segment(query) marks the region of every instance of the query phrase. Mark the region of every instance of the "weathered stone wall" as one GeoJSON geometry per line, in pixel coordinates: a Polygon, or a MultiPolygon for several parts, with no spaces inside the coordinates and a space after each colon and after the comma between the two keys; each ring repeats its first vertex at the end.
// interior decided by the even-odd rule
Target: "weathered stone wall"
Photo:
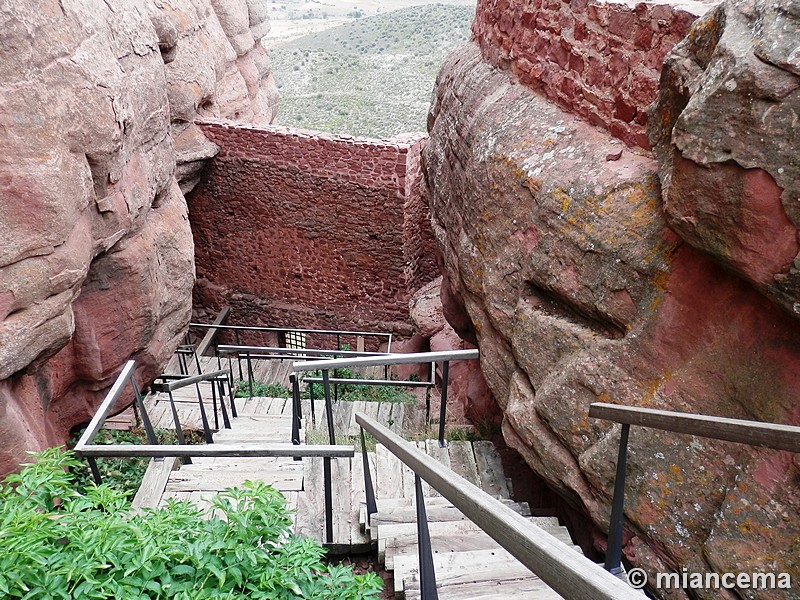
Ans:
{"type": "Polygon", "coordinates": [[[480,47],[485,60],[494,66],[509,70],[524,84],[540,91],[562,107],[585,118],[594,125],[604,128],[629,145],[649,148],[645,127],[647,119],[646,108],[656,97],[660,72],[665,56],[686,34],[693,20],[716,2],[683,2],[679,8],[668,3],[652,4],[647,3],[603,2],[588,0],[492,0],[479,2],[473,27],[473,38],[480,47]]]}
{"type": "MultiPolygon", "coordinates": [[[[533,57],[549,70],[524,81],[533,68],[510,55],[542,38],[569,47],[578,17],[567,15],[555,34],[545,5],[518,1],[505,7],[507,48],[478,39],[452,53],[439,73],[423,160],[434,230],[443,262],[442,311],[459,335],[480,347],[482,373],[503,414],[503,437],[554,490],[605,530],[609,515],[620,426],[588,418],[588,405],[597,401],[790,424],[800,424],[800,323],[798,315],[797,117],[800,70],[795,59],[799,27],[796,6],[773,0],[727,1],[693,24],[686,38],[668,56],[648,125],[656,152],[624,147],[610,133],[631,142],[601,119],[584,119],[582,109],[557,93],[566,71],[546,50],[533,57]],[[534,13],[529,29],[514,26],[516,15],[534,13]]],[[[794,590],[741,592],[749,598],[796,598],[800,531],[800,460],[789,453],[633,428],[629,447],[623,549],[630,562],[653,576],[655,571],[792,573],[794,590]]],[[[658,598],[718,597],[715,592],[648,589],[658,598]]],[[[614,17],[599,37],[619,37],[625,17],[607,4],[614,17]]],[[[636,81],[620,80],[615,90],[623,97],[634,93],[636,81]]],[[[478,14],[497,10],[498,2],[481,0],[478,14]]],[[[628,14],[651,13],[659,7],[639,5],[628,14]]],[[[635,45],[637,21],[629,21],[630,43],[635,45]]]]}
{"type": "Polygon", "coordinates": [[[136,358],[138,383],[152,379],[163,367],[183,335],[190,316],[194,273],[192,239],[182,189],[189,189],[201,163],[217,151],[192,123],[199,114],[239,118],[268,123],[274,114],[276,96],[265,51],[255,40],[270,27],[258,0],[127,0],[123,2],[37,0],[0,3],[0,232],[0,476],[14,469],[34,451],[65,443],[71,428],[89,418],[127,359],[136,358]]]}
{"type": "MultiPolygon", "coordinates": [[[[190,218],[195,235],[197,273],[196,306],[209,311],[230,304],[235,320],[303,327],[386,329],[408,333],[408,283],[434,277],[431,260],[417,254],[429,248],[416,230],[405,244],[404,232],[407,228],[406,203],[420,211],[418,194],[419,154],[424,135],[387,141],[363,139],[275,127],[257,128],[210,122],[201,125],[206,134],[221,149],[190,199],[190,218]]],[[[409,217],[418,222],[417,211],[409,217]]]]}

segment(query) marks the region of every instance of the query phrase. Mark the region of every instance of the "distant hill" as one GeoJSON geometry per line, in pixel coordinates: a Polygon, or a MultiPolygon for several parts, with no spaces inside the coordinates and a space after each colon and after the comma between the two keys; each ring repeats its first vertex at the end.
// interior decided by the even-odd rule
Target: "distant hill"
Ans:
{"type": "Polygon", "coordinates": [[[436,75],[443,59],[456,46],[469,39],[474,6],[436,5],[411,7],[356,20],[322,32],[308,35],[270,50],[275,78],[281,94],[277,124],[371,137],[388,137],[405,132],[426,130],[426,119],[436,75]]]}

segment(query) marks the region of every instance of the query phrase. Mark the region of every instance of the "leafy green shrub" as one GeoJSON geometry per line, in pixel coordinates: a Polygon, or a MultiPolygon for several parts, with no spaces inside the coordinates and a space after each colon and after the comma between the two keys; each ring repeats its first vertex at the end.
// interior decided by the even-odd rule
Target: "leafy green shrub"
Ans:
{"type": "MultiPolygon", "coordinates": [[[[401,387],[381,385],[362,385],[361,384],[335,384],[338,389],[338,399],[349,401],[388,402],[411,403],[416,401],[416,397],[401,387]]],[[[347,368],[340,368],[330,372],[330,378],[347,379],[362,379],[361,375],[347,368]]],[[[306,399],[310,397],[310,391],[313,386],[313,394],[315,399],[324,398],[324,387],[322,383],[312,383],[301,392],[301,396],[306,399]]],[[[320,371],[308,372],[309,377],[321,377],[320,371]]],[[[334,384],[331,384],[332,392],[334,384]]]]}
{"type": "Polygon", "coordinates": [[[0,486],[0,596],[4,598],[151,599],[318,599],[365,600],[377,598],[382,582],[373,572],[360,576],[345,567],[321,564],[323,549],[312,540],[297,538],[289,534],[290,521],[282,495],[262,482],[248,482],[240,489],[228,489],[213,500],[214,514],[206,519],[198,508],[187,502],[170,501],[167,507],[134,512],[122,493],[106,485],[90,487],[84,495],[76,491],[70,470],[78,465],[72,454],[51,448],[40,455],[37,462],[26,466],[20,474],[8,476],[0,486]]]}
{"type": "MultiPolygon", "coordinates": [[[[121,457],[119,458],[98,458],[96,462],[103,482],[122,492],[129,501],[133,499],[140,485],[147,468],[150,459],[146,457],[121,457]]],[[[122,431],[101,429],[95,438],[93,444],[148,444],[147,438],[143,429],[135,428],[129,431],[122,431]]],[[[94,485],[93,479],[87,463],[83,461],[79,461],[72,471],[76,488],[82,492],[94,485]]],[[[177,440],[174,430],[156,430],[156,435],[160,444],[176,444],[177,440]]],[[[203,443],[202,437],[191,431],[184,431],[188,443],[203,443]]],[[[69,445],[73,447],[82,433],[82,429],[75,433],[69,445]]]]}
{"type": "Polygon", "coordinates": [[[288,387],[278,384],[268,384],[258,381],[253,381],[251,391],[249,382],[246,380],[238,380],[234,386],[235,397],[251,397],[291,398],[291,392],[288,387]]]}

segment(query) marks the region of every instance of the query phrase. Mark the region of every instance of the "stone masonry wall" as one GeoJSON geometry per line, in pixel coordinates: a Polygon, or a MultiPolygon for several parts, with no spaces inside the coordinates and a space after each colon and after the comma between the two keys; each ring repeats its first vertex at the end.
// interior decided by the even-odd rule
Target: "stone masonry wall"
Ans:
{"type": "Polygon", "coordinates": [[[603,128],[629,145],[649,149],[645,128],[647,117],[645,110],[656,97],[661,69],[666,55],[687,33],[693,20],[719,2],[685,2],[678,7],[667,4],[630,4],[584,0],[489,0],[479,2],[473,26],[473,40],[480,46],[484,59],[499,67],[511,70],[521,83],[543,92],[551,101],[603,128]]]}
{"type": "Polygon", "coordinates": [[[233,308],[234,321],[302,327],[376,329],[406,333],[410,331],[408,311],[409,284],[435,277],[432,258],[417,256],[432,249],[418,232],[405,243],[406,204],[419,205],[418,183],[420,148],[426,137],[422,134],[389,140],[371,140],[277,127],[259,128],[216,122],[199,123],[207,137],[221,148],[219,154],[210,163],[200,185],[189,198],[190,218],[195,237],[198,284],[195,291],[195,311],[204,317],[226,304],[233,308]]]}

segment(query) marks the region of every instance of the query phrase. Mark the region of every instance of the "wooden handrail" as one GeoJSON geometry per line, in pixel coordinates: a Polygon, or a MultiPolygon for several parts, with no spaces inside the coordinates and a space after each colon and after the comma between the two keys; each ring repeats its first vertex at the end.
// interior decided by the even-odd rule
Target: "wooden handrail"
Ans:
{"type": "Polygon", "coordinates": [[[377,356],[358,358],[333,359],[294,363],[292,368],[294,372],[319,370],[329,370],[347,367],[372,366],[381,366],[399,364],[406,364],[425,363],[439,361],[468,360],[479,358],[479,352],[476,348],[471,350],[463,350],[398,354],[384,354],[377,356]]]}
{"type": "Polygon", "coordinates": [[[678,412],[638,407],[623,406],[605,403],[592,403],[589,410],[590,417],[627,424],[654,428],[677,433],[681,433],[769,448],[788,451],[796,453],[800,452],[800,427],[787,425],[678,412]]]}
{"type": "Polygon", "coordinates": [[[79,443],[74,450],[76,454],[89,457],[253,457],[354,457],[354,446],[336,445],[299,445],[279,443],[273,444],[231,444],[191,445],[83,445],[79,443]]]}
{"type": "Polygon", "coordinates": [[[203,356],[211,345],[212,345],[216,336],[219,332],[219,326],[223,324],[230,314],[230,307],[225,306],[218,314],[210,328],[205,335],[198,346],[196,352],[198,356],[203,356]]]}
{"type": "Polygon", "coordinates": [[[556,592],[566,598],[577,600],[641,600],[642,594],[580,554],[446,467],[364,414],[356,412],[356,421],[362,428],[370,433],[403,463],[416,473],[556,592]]]}

